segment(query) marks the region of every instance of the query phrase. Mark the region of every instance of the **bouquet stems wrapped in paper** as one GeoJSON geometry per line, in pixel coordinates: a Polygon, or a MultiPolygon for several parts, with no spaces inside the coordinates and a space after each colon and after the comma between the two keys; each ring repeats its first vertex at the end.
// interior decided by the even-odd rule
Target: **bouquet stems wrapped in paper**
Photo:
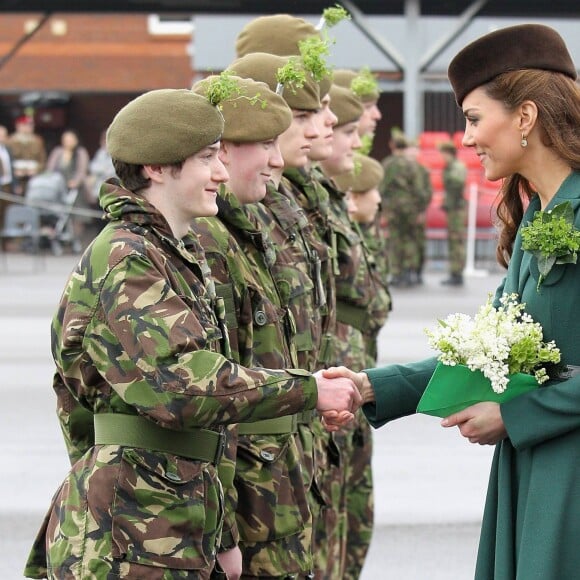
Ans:
{"type": "Polygon", "coordinates": [[[490,297],[473,318],[463,314],[454,314],[441,321],[436,329],[426,331],[431,346],[440,351],[439,362],[417,408],[417,412],[444,417],[481,401],[505,402],[544,383],[549,378],[545,365],[559,363],[561,354],[554,342],[544,342],[541,325],[524,312],[525,304],[520,304],[515,294],[507,295],[503,294],[499,307],[495,308],[490,297]]]}

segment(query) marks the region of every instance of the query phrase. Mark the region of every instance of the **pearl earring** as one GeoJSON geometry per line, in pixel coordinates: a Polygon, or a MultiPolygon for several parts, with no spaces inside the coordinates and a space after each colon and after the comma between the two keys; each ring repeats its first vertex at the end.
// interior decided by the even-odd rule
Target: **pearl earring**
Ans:
{"type": "Polygon", "coordinates": [[[521,143],[520,141],[520,143],[522,148],[526,148],[528,145],[528,141],[526,136],[522,133],[521,143]]]}

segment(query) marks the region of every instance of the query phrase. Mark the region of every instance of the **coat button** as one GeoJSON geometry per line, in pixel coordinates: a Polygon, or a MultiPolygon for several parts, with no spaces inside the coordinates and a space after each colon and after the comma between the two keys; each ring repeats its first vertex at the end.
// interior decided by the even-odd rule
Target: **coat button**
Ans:
{"type": "Polygon", "coordinates": [[[171,472],[167,472],[165,477],[171,481],[178,483],[182,481],[182,479],[178,474],[171,472]]]}
{"type": "Polygon", "coordinates": [[[261,310],[257,310],[254,314],[254,319],[255,323],[259,326],[262,326],[266,324],[267,320],[267,318],[265,312],[261,310]]]}
{"type": "Polygon", "coordinates": [[[261,458],[269,462],[274,461],[275,457],[276,456],[272,453],[264,450],[260,452],[260,454],[261,458]]]}

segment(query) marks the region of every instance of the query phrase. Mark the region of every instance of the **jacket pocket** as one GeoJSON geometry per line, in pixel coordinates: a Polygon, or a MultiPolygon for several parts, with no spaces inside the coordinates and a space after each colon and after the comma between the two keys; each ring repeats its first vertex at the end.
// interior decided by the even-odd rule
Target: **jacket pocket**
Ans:
{"type": "Polygon", "coordinates": [[[235,483],[238,494],[237,522],[241,538],[246,542],[265,542],[275,540],[302,532],[310,518],[303,477],[297,445],[292,434],[272,436],[239,436],[235,483]]]}
{"type": "Polygon", "coordinates": [[[138,564],[176,569],[193,570],[209,567],[213,563],[216,547],[221,531],[222,509],[221,487],[216,475],[204,463],[186,460],[169,454],[154,453],[125,447],[122,455],[112,508],[112,536],[114,557],[138,564]]]}

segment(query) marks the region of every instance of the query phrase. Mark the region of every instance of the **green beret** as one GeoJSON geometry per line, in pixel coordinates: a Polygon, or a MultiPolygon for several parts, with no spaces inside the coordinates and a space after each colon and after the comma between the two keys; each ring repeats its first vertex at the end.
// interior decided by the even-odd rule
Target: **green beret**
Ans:
{"type": "MultiPolygon", "coordinates": [[[[292,121],[292,112],[282,97],[274,92],[264,83],[249,78],[245,79],[231,75],[229,79],[235,83],[237,87],[236,94],[231,98],[221,101],[218,106],[224,118],[224,131],[221,139],[238,143],[267,141],[276,137],[287,129],[292,121]]],[[[220,76],[211,76],[195,84],[192,88],[194,92],[206,96],[209,86],[220,76]]]]}
{"type": "MultiPolygon", "coordinates": [[[[292,57],[275,55],[267,53],[250,53],[234,61],[227,70],[233,74],[243,78],[249,78],[266,83],[271,90],[275,92],[278,84],[277,75],[278,70],[284,67],[292,57]]],[[[320,86],[309,72],[305,71],[305,80],[303,87],[285,86],[282,96],[290,108],[302,110],[317,110],[321,108],[320,99],[320,86]]]]}
{"type": "Polygon", "coordinates": [[[359,153],[355,153],[354,158],[354,170],[334,177],[334,180],[341,191],[345,192],[350,190],[355,193],[365,193],[379,186],[384,176],[384,170],[381,164],[373,158],[359,153]]]}
{"type": "Polygon", "coordinates": [[[224,126],[222,115],[207,99],[187,89],[162,89],[148,92],[131,101],[118,112],[107,130],[106,139],[107,150],[113,159],[136,165],[168,164],[179,163],[220,139],[224,126]]]}
{"type": "Polygon", "coordinates": [[[363,112],[363,107],[360,101],[350,89],[333,84],[329,92],[331,99],[330,104],[330,108],[338,119],[336,127],[341,126],[354,121],[358,121],[363,112]]]}
{"type": "Polygon", "coordinates": [[[364,103],[376,101],[380,96],[377,83],[374,79],[371,74],[360,73],[349,69],[337,69],[333,71],[333,82],[338,85],[346,88],[350,88],[360,100],[364,103]]]}
{"type": "Polygon", "coordinates": [[[286,14],[275,14],[256,18],[246,25],[237,37],[235,47],[237,56],[240,57],[253,52],[265,52],[281,56],[300,55],[299,42],[313,36],[320,36],[320,34],[312,24],[303,19],[286,14]]]}
{"type": "Polygon", "coordinates": [[[469,44],[458,53],[451,62],[448,69],[448,75],[459,107],[468,93],[505,72],[526,69],[538,69],[562,73],[574,80],[578,77],[576,68],[561,36],[553,29],[547,26],[538,24],[526,24],[503,28],[490,33],[469,44]]]}

